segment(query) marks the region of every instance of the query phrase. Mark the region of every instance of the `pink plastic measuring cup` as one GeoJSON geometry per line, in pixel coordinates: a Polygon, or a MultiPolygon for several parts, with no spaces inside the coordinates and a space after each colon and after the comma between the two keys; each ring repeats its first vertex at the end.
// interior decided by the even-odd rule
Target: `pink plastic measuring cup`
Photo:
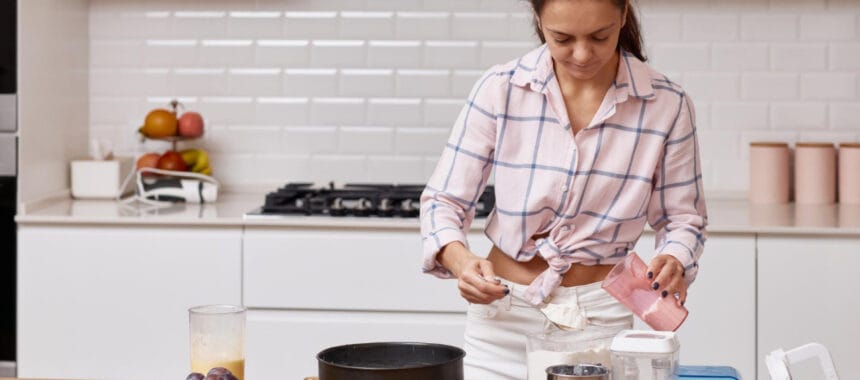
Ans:
{"type": "Polygon", "coordinates": [[[678,305],[674,296],[661,297],[662,291],[653,289],[651,280],[646,278],[647,266],[635,252],[631,252],[623,261],[618,263],[604,279],[602,287],[653,329],[659,331],[676,331],[687,317],[688,309],[678,305]]]}

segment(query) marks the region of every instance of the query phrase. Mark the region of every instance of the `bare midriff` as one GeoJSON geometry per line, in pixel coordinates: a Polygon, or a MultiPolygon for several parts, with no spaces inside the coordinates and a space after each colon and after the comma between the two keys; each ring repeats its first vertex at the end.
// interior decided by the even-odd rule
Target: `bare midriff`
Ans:
{"type": "MultiPolygon", "coordinates": [[[[543,272],[548,268],[547,262],[537,255],[531,260],[526,262],[519,262],[502,252],[498,247],[494,246],[491,250],[487,258],[492,264],[495,274],[509,281],[519,284],[528,285],[543,272]]],[[[584,285],[596,282],[602,281],[611,270],[614,265],[587,265],[574,263],[568,272],[564,275],[561,286],[568,287],[584,285]]]]}

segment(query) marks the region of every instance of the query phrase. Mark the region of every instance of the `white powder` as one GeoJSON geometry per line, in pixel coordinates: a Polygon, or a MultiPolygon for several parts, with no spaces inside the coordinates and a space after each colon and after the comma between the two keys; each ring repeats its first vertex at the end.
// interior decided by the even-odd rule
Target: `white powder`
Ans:
{"type": "Polygon", "coordinates": [[[611,359],[608,347],[594,348],[583,351],[571,352],[560,352],[541,350],[530,352],[527,357],[528,375],[528,380],[545,380],[547,377],[546,372],[546,368],[556,365],[596,364],[599,363],[608,367],[611,359]]]}

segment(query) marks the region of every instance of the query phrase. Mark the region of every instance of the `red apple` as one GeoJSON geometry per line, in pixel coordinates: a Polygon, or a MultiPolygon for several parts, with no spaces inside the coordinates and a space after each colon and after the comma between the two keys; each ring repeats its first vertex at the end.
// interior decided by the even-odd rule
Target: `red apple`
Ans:
{"type": "MultiPolygon", "coordinates": [[[[138,158],[136,165],[136,169],[147,168],[156,168],[160,157],[160,155],[156,153],[146,153],[138,158]]],[[[153,173],[146,173],[147,175],[151,175],[153,173]]]]}
{"type": "Polygon", "coordinates": [[[190,111],[182,114],[178,122],[178,135],[186,137],[199,137],[203,135],[204,127],[203,117],[197,112],[190,111]]]}
{"type": "Polygon", "coordinates": [[[181,155],[174,151],[167,151],[158,159],[157,166],[158,169],[174,171],[186,171],[187,167],[181,155]]]}

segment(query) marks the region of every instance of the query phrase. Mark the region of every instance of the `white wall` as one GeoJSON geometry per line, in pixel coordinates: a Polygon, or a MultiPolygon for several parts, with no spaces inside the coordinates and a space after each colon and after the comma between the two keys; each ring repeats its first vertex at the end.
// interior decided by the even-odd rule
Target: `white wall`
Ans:
{"type": "Polygon", "coordinates": [[[89,45],[88,40],[88,2],[84,0],[18,0],[18,101],[19,143],[18,202],[28,202],[69,189],[69,160],[86,156],[89,129],[88,108],[89,97],[88,92],[89,45]]]}
{"type": "MultiPolygon", "coordinates": [[[[452,123],[474,79],[490,65],[511,59],[535,46],[527,2],[516,0],[204,0],[91,0],[91,63],[91,135],[113,140],[124,151],[162,150],[167,146],[151,143],[141,146],[133,133],[149,109],[164,105],[170,97],[182,97],[190,109],[201,110],[210,128],[200,144],[213,152],[215,176],[231,184],[272,184],[300,180],[424,181],[432,169],[452,123]]],[[[711,193],[744,191],[747,187],[746,143],[752,140],[799,140],[856,141],[860,138],[860,108],[857,72],[860,67],[859,1],[846,0],[639,0],[648,53],[654,66],[685,86],[697,105],[705,172],[705,185],[711,193]]]]}

